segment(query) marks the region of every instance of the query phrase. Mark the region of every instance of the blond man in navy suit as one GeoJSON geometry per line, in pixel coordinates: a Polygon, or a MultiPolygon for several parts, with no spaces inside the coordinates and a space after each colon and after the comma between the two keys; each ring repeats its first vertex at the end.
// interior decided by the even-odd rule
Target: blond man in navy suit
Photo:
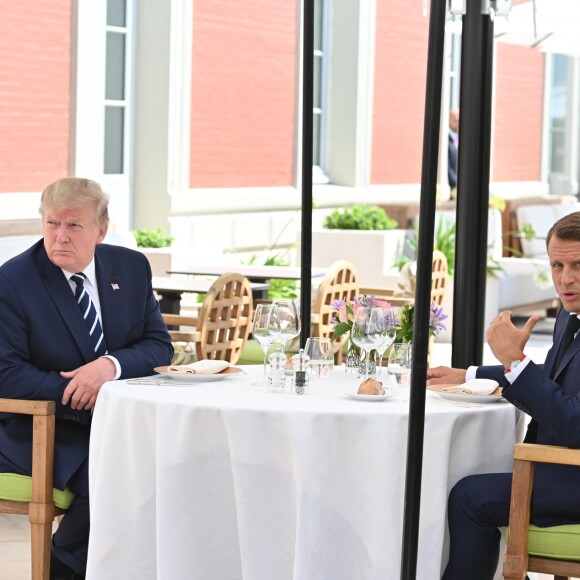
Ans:
{"type": "MultiPolygon", "coordinates": [[[[108,229],[108,197],[96,182],[79,178],[63,178],[49,185],[42,193],[40,210],[44,237],[31,248],[0,266],[0,397],[51,400],[57,404],[54,468],[54,486],[63,489],[68,486],[75,493],[75,500],[53,536],[53,559],[51,565],[51,578],[75,579],[84,577],[89,533],[88,490],[88,454],[91,413],[103,384],[109,380],[151,375],[155,366],[170,364],[173,351],[168,332],[152,290],[151,268],[142,253],[122,247],[102,244],[108,229]],[[83,273],[84,287],[91,299],[101,324],[106,354],[98,355],[75,295],[76,285],[71,275],[83,273]]],[[[5,414],[0,417],[0,471],[31,475],[31,421],[27,417],[5,414]]]]}

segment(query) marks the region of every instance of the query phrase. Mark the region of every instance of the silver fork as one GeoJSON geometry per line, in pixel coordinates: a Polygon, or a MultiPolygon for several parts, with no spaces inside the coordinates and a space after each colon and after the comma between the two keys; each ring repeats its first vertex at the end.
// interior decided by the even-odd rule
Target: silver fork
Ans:
{"type": "Polygon", "coordinates": [[[189,382],[185,382],[181,383],[176,381],[171,380],[159,379],[129,379],[125,382],[128,384],[153,385],[178,386],[200,385],[203,383],[189,382]]]}

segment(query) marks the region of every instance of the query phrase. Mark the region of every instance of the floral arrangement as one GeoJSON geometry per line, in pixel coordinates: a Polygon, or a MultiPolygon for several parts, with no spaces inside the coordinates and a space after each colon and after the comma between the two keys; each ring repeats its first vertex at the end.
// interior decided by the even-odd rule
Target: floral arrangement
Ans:
{"type": "Polygon", "coordinates": [[[398,327],[399,322],[394,313],[391,305],[388,301],[377,300],[374,295],[364,295],[360,298],[355,298],[351,304],[345,300],[335,300],[332,305],[337,312],[336,316],[331,319],[334,325],[333,340],[337,339],[348,333],[348,339],[350,342],[350,334],[356,317],[356,313],[359,309],[363,309],[370,313],[371,308],[376,307],[382,308],[385,313],[389,327],[398,327]]]}
{"type": "MultiPolygon", "coordinates": [[[[415,307],[411,305],[404,305],[397,318],[394,312],[392,306],[389,302],[378,300],[373,296],[364,295],[360,298],[355,298],[351,304],[345,300],[335,300],[332,305],[336,312],[336,316],[332,319],[334,326],[333,341],[348,333],[350,338],[350,333],[358,310],[362,308],[368,311],[373,307],[379,307],[383,309],[388,319],[389,326],[396,329],[395,342],[413,342],[414,313],[415,307]]],[[[448,316],[444,313],[443,308],[432,303],[430,309],[430,315],[429,332],[430,336],[437,336],[443,330],[448,330],[443,322],[448,316]]]]}
{"type": "MultiPolygon", "coordinates": [[[[404,305],[399,315],[399,322],[396,334],[395,342],[413,342],[414,313],[415,306],[410,305],[404,305]]],[[[442,322],[449,317],[444,312],[442,307],[438,307],[433,301],[430,307],[429,336],[438,336],[442,330],[447,330],[446,325],[442,322]]]]}

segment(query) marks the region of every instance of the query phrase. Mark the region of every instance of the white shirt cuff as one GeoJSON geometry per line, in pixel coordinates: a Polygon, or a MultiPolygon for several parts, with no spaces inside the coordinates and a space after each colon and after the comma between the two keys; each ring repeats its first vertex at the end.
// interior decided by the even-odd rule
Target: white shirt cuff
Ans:
{"type": "Polygon", "coordinates": [[[110,355],[105,355],[101,358],[107,358],[112,361],[115,366],[116,371],[115,375],[112,380],[118,380],[121,375],[121,368],[119,363],[117,359],[114,357],[110,355]]]}
{"type": "Polygon", "coordinates": [[[530,359],[527,355],[526,358],[513,370],[509,372],[505,373],[505,376],[511,385],[515,381],[530,362],[530,359]]]}
{"type": "Polygon", "coordinates": [[[476,374],[478,367],[479,366],[469,366],[466,372],[466,376],[465,378],[466,382],[476,378],[476,374]]]}

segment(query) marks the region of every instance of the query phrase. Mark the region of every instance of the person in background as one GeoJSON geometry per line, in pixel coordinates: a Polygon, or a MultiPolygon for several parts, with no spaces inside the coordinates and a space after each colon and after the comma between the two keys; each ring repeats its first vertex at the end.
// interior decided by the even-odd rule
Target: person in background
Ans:
{"type": "MultiPolygon", "coordinates": [[[[102,243],[108,228],[108,198],[97,182],[79,178],[63,178],[50,185],[42,192],[40,210],[44,237],[30,248],[0,266],[0,397],[56,401],[54,486],[61,489],[68,487],[76,496],[53,536],[50,578],[72,580],[85,577],[89,529],[88,460],[91,415],[100,390],[105,381],[151,375],[155,366],[170,364],[173,351],[169,335],[153,293],[151,269],[145,256],[138,251],[102,243]]],[[[31,475],[32,423],[29,416],[3,414],[0,418],[0,471],[31,475]]]]}
{"type": "MultiPolygon", "coordinates": [[[[524,442],[580,448],[580,318],[580,211],[558,219],[547,234],[547,247],[553,282],[563,306],[559,312],[554,327],[554,341],[543,364],[536,364],[525,355],[525,347],[539,316],[533,315],[521,329],[514,325],[509,311],[502,312],[493,318],[486,332],[487,342],[501,365],[472,367],[467,370],[444,367],[428,369],[427,384],[462,383],[474,377],[496,379],[503,387],[503,397],[531,417],[524,442]]],[[[499,527],[508,526],[512,473],[494,473],[468,476],[459,481],[450,492],[448,514],[451,544],[449,562],[443,576],[443,580],[492,580],[498,563],[500,538],[499,527]]],[[[539,527],[580,523],[580,467],[538,464],[535,468],[531,521],[539,527]]]]}
{"type": "Polygon", "coordinates": [[[456,199],[457,175],[458,147],[459,115],[459,108],[452,108],[450,112],[449,119],[448,153],[448,181],[451,192],[451,198],[456,199]]]}

